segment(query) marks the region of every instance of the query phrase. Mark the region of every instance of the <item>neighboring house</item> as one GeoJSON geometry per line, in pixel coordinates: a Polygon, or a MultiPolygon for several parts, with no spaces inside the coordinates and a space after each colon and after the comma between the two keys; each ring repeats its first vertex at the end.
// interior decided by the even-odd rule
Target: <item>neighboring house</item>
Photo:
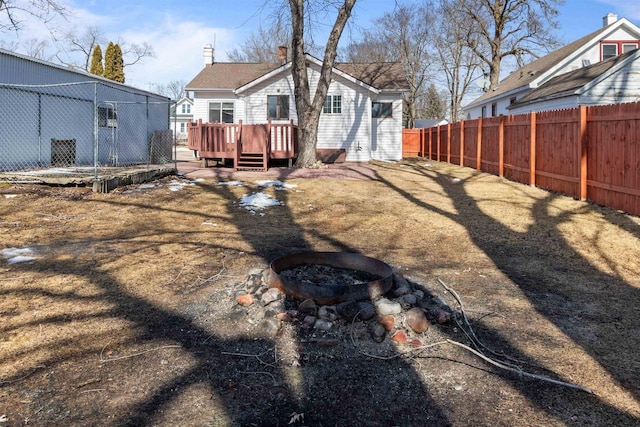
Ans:
{"type": "Polygon", "coordinates": [[[560,75],[572,72],[596,64],[601,61],[627,53],[640,47],[640,28],[624,18],[619,19],[613,14],[609,14],[603,18],[603,27],[592,33],[526,65],[515,71],[499,83],[498,87],[490,91],[463,107],[463,112],[467,119],[473,119],[481,117],[489,117],[528,111],[521,102],[517,109],[510,109],[511,105],[517,103],[532,91],[560,75]]]}
{"type": "Polygon", "coordinates": [[[169,131],[169,99],[160,95],[128,86],[81,71],[0,49],[0,148],[0,170],[13,170],[38,167],[99,165],[104,166],[170,161],[170,138],[167,147],[158,147],[166,138],[161,142],[153,138],[156,131],[169,131]]]}
{"type": "Polygon", "coordinates": [[[414,122],[414,128],[427,128],[436,126],[445,125],[449,123],[448,120],[444,119],[416,119],[414,122]]]}
{"type": "Polygon", "coordinates": [[[175,136],[176,141],[186,142],[188,133],[187,130],[188,124],[193,121],[194,116],[193,112],[194,104],[193,100],[187,97],[183,97],[173,106],[171,108],[170,127],[172,132],[175,136]]]}
{"type": "Polygon", "coordinates": [[[533,90],[528,94],[517,101],[509,107],[510,114],[517,114],[530,112],[574,108],[579,106],[604,105],[640,101],[640,48],[632,51],[568,73],[557,76],[533,90]]]}
{"type": "MultiPolygon", "coordinates": [[[[353,64],[343,63],[334,65],[331,81],[319,123],[317,149],[345,149],[347,161],[398,160],[402,158],[402,96],[408,89],[408,83],[400,63],[353,64]]],[[[256,63],[214,63],[212,46],[208,45],[204,48],[205,68],[184,88],[194,94],[194,119],[212,123],[216,122],[254,124],[266,123],[269,119],[274,123],[287,123],[291,120],[297,124],[293,82],[291,74],[291,61],[280,64],[256,63]]],[[[322,62],[307,54],[308,72],[312,96],[316,89],[322,62]]]]}

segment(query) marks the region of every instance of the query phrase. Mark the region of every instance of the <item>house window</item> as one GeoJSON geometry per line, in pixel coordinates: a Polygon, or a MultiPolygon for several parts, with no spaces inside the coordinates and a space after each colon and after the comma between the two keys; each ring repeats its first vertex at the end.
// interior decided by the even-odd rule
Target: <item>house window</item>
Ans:
{"type": "Polygon", "coordinates": [[[486,117],[486,106],[483,106],[481,110],[481,117],[484,118],[486,117]]]}
{"type": "Polygon", "coordinates": [[[511,106],[513,104],[516,102],[517,98],[518,97],[511,97],[509,101],[511,106]]]}
{"type": "Polygon", "coordinates": [[[289,119],[289,95],[268,95],[267,98],[267,118],[277,120],[289,119]]]}
{"type": "Polygon", "coordinates": [[[327,95],[324,102],[323,113],[328,114],[341,114],[341,108],[342,104],[341,95],[327,95]]]}
{"type": "Polygon", "coordinates": [[[183,104],[182,107],[182,114],[190,114],[191,112],[191,105],[189,104],[183,104]]]}
{"type": "Polygon", "coordinates": [[[180,122],[180,131],[181,133],[185,133],[186,131],[186,123],[182,122],[181,124],[180,122]]]}
{"type": "Polygon", "coordinates": [[[622,54],[627,53],[638,48],[638,44],[636,43],[624,43],[622,46],[622,54]]]}
{"type": "Polygon", "coordinates": [[[493,117],[497,116],[497,103],[492,103],[491,106],[491,116],[493,117]]]}
{"type": "Polygon", "coordinates": [[[372,118],[381,118],[392,117],[392,102],[372,102],[372,118]]]}
{"type": "Polygon", "coordinates": [[[110,127],[114,128],[117,127],[117,113],[113,107],[98,107],[98,127],[110,127]]]}
{"type": "Polygon", "coordinates": [[[602,47],[602,60],[605,60],[609,58],[614,57],[618,55],[618,45],[616,44],[603,44],[602,47]]]}
{"type": "Polygon", "coordinates": [[[234,102],[209,102],[209,123],[234,123],[234,102]]]}

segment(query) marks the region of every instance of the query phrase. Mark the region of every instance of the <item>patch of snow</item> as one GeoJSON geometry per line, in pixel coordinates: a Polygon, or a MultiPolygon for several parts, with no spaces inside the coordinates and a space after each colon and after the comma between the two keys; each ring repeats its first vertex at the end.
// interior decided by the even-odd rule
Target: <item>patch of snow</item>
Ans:
{"type": "Polygon", "coordinates": [[[216,223],[210,222],[204,222],[200,225],[208,225],[214,227],[218,226],[217,225],[216,223]]]}
{"type": "Polygon", "coordinates": [[[155,184],[151,183],[142,183],[144,184],[140,184],[138,188],[141,189],[146,189],[155,188],[155,184]]]}
{"type": "Polygon", "coordinates": [[[298,186],[295,184],[291,184],[285,183],[279,180],[259,180],[261,181],[256,181],[256,184],[260,187],[266,188],[267,187],[273,187],[277,190],[296,188],[298,186]]]}
{"type": "Polygon", "coordinates": [[[183,189],[188,186],[192,186],[196,183],[192,181],[186,181],[182,180],[182,181],[177,180],[173,180],[169,182],[169,187],[168,185],[169,190],[174,191],[179,191],[183,189]]]}
{"type": "Polygon", "coordinates": [[[5,193],[4,198],[13,198],[17,197],[17,194],[6,194],[5,193]]]}
{"type": "Polygon", "coordinates": [[[253,194],[242,196],[238,205],[254,213],[258,210],[261,210],[267,207],[284,205],[285,204],[270,196],[264,193],[253,193],[253,194]]]}
{"type": "Polygon", "coordinates": [[[459,182],[462,180],[459,178],[455,178],[454,177],[453,182],[459,182]]]}
{"type": "Polygon", "coordinates": [[[218,182],[217,185],[222,186],[243,186],[243,183],[240,181],[220,181],[222,182],[218,182]]]}
{"type": "Polygon", "coordinates": [[[7,261],[10,264],[32,261],[38,258],[31,256],[36,254],[31,248],[27,247],[19,248],[12,247],[3,249],[0,253],[7,261]]]}
{"type": "Polygon", "coordinates": [[[426,163],[421,166],[425,167],[432,167],[434,166],[430,163],[426,163]]]}

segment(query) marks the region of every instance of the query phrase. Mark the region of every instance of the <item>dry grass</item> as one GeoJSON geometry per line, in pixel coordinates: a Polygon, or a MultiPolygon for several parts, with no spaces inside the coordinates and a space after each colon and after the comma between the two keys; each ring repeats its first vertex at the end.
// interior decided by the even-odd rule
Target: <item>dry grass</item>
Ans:
{"type": "MultiPolygon", "coordinates": [[[[92,194],[79,189],[6,186],[0,187],[0,232],[3,248],[30,246],[37,252],[35,262],[12,264],[0,261],[0,416],[7,415],[8,425],[287,425],[295,413],[304,413],[308,425],[499,425],[635,425],[640,423],[640,360],[638,356],[640,291],[640,219],[459,167],[432,162],[371,165],[376,179],[289,179],[298,187],[285,191],[263,190],[285,203],[254,215],[237,205],[240,196],[259,189],[251,178],[242,187],[220,186],[211,178],[173,193],[163,181],[153,189],[132,188],[108,194],[92,194]],[[489,366],[456,348],[441,348],[417,357],[384,362],[359,355],[347,340],[332,350],[299,343],[294,331],[286,330],[274,342],[258,335],[250,326],[228,318],[233,305],[225,303],[225,284],[243,280],[252,268],[264,268],[277,256],[301,250],[354,251],[386,261],[417,282],[434,285],[439,276],[462,296],[479,336],[492,347],[539,367],[548,375],[594,389],[594,396],[493,371],[489,366]],[[258,354],[275,347],[285,355],[305,353],[301,367],[281,360],[276,369],[223,352],[258,354]]],[[[448,332],[452,338],[464,339],[453,326],[448,332]]]]}

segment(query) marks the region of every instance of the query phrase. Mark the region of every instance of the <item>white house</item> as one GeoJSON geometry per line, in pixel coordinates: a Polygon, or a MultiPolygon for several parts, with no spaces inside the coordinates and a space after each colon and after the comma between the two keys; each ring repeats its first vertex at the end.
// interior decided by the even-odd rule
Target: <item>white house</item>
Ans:
{"type": "MultiPolygon", "coordinates": [[[[616,15],[610,13],[603,18],[603,27],[596,31],[524,66],[512,73],[499,83],[498,87],[490,91],[463,107],[463,112],[467,119],[496,116],[518,112],[525,112],[532,111],[519,102],[519,108],[509,108],[531,92],[558,76],[575,71],[607,59],[627,53],[640,47],[640,28],[624,18],[619,19],[616,15]]],[[[551,104],[550,108],[557,108],[551,104]]]]}
{"type": "Polygon", "coordinates": [[[640,48],[632,51],[555,77],[534,89],[509,107],[510,114],[517,114],[529,112],[575,108],[581,105],[604,105],[640,101],[640,48]]]}
{"type": "Polygon", "coordinates": [[[187,141],[187,126],[194,119],[193,108],[194,101],[186,96],[177,101],[175,105],[171,107],[170,129],[175,136],[176,141],[187,141]]]}
{"type": "MultiPolygon", "coordinates": [[[[317,149],[345,149],[347,161],[397,160],[402,158],[402,96],[408,89],[408,83],[400,63],[385,63],[363,64],[343,63],[335,65],[319,125],[317,149]]],[[[293,82],[291,74],[291,62],[275,63],[216,63],[213,59],[213,49],[208,45],[204,47],[205,67],[184,89],[193,92],[194,121],[217,122],[254,124],[265,123],[270,120],[274,123],[297,122],[293,82]]],[[[311,93],[315,92],[320,75],[321,61],[307,54],[308,71],[311,93]]]]}
{"type": "Polygon", "coordinates": [[[171,160],[170,144],[153,137],[156,131],[169,131],[169,99],[160,95],[128,86],[81,71],[0,49],[0,153],[0,170],[13,170],[54,166],[108,166],[166,162],[171,160]]]}

